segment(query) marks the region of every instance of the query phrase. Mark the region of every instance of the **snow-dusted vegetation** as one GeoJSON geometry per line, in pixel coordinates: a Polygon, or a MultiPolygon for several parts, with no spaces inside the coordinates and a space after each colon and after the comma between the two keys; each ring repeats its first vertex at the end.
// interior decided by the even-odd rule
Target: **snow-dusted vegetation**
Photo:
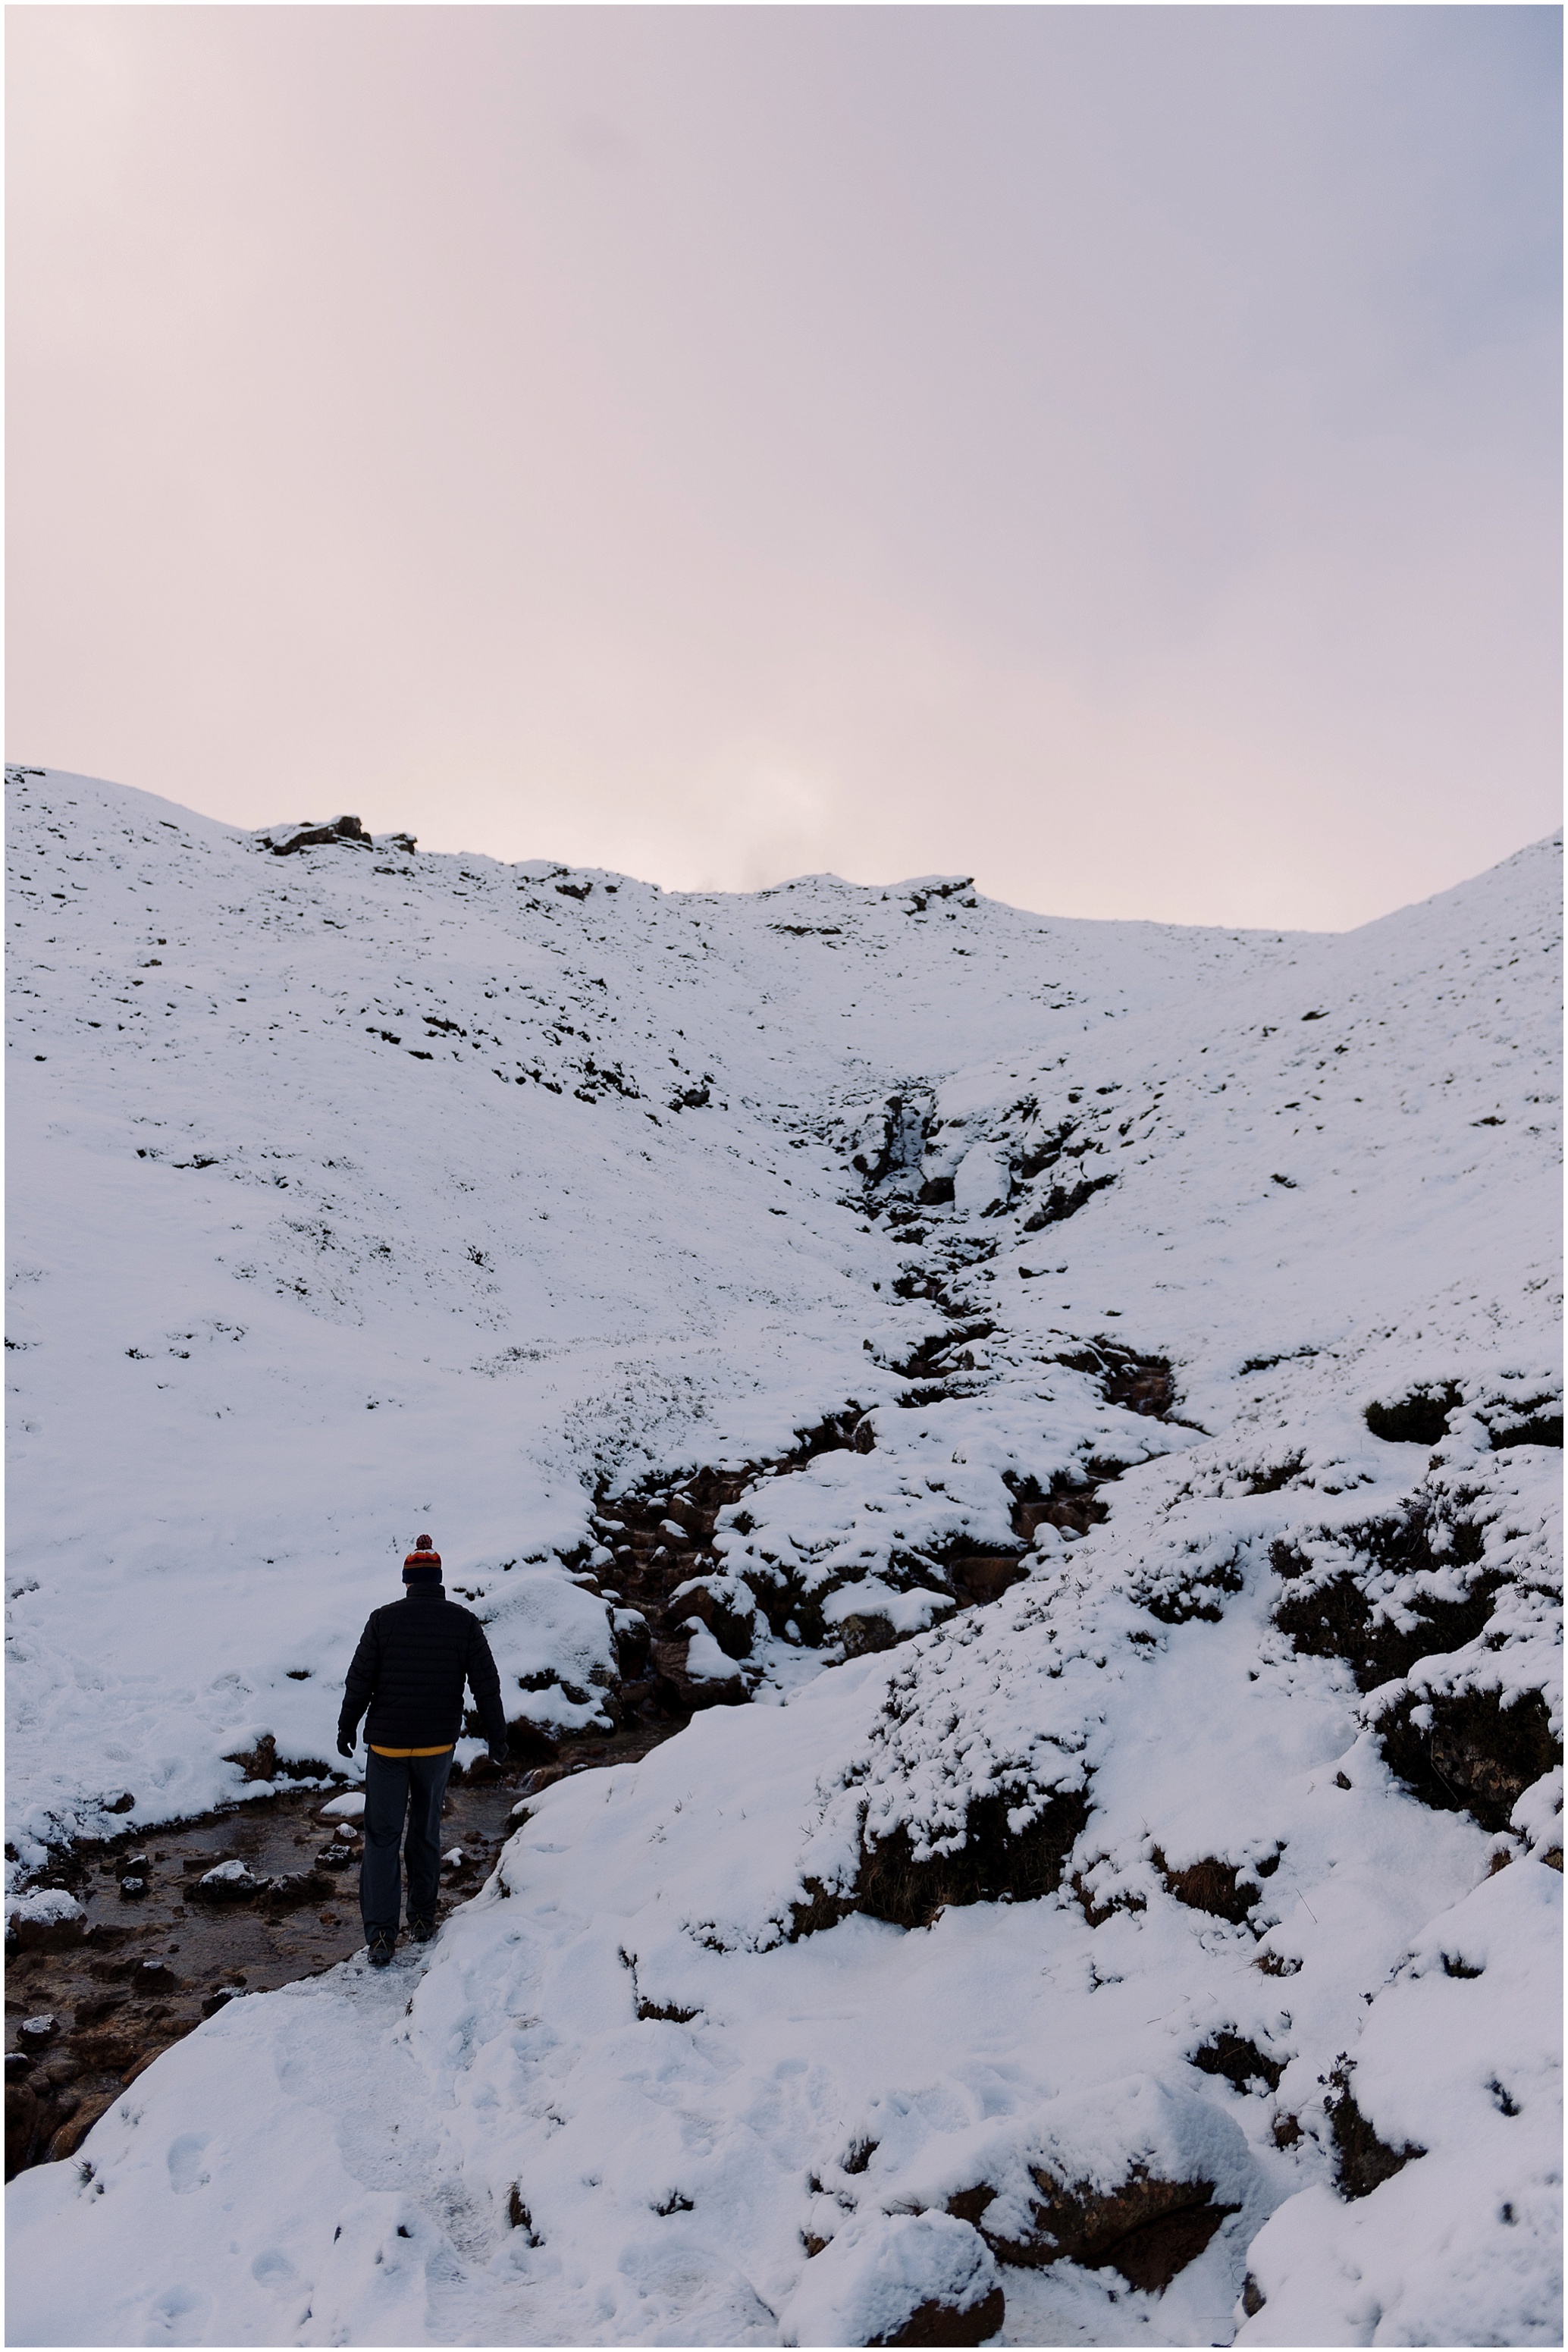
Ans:
{"type": "Polygon", "coordinates": [[[643,1762],[571,1773],[534,1797],[489,1881],[429,1948],[229,2003],[125,2087],[70,2158],[25,2171],[9,2189],[11,2338],[28,2343],[1537,2344],[1559,2341],[1557,844],[1343,938],[1052,921],[983,899],[958,876],[868,889],[817,877],[746,898],[669,894],[613,875],[420,854],[404,839],[242,834],[141,793],[51,772],[10,772],[12,1543],[8,1817],[15,1916],[62,1933],[61,1853],[329,1769],[342,1671],[417,1525],[489,1625],[520,1750],[543,1757],[631,1718],[652,1689],[697,1711],[643,1762]]]}

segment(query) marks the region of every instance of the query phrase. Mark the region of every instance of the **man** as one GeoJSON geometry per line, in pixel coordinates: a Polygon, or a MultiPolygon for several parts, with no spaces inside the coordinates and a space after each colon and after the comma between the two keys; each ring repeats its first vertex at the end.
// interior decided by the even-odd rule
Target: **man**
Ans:
{"type": "Polygon", "coordinates": [[[492,1761],[504,1764],[510,1750],[498,1672],[481,1624],[471,1612],[446,1600],[440,1557],[428,1535],[421,1535],[404,1564],[405,1598],[371,1613],[348,1672],[337,1741],[339,1754],[352,1758],[360,1718],[368,1707],[361,1905],[371,1965],[383,1969],[394,1956],[400,1909],[399,1844],[406,1872],[408,1927],[415,1941],[426,1942],[435,1933],[443,1799],[462,1721],[465,1680],[471,1689],[492,1761]]]}

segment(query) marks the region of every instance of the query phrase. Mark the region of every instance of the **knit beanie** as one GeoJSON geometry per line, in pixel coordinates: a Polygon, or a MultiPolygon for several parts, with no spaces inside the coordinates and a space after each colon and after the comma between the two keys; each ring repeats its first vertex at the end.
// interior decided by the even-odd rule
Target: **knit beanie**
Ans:
{"type": "Polygon", "coordinates": [[[421,1535],[416,1540],[416,1549],[404,1559],[403,1577],[405,1585],[426,1587],[440,1586],[442,1580],[442,1565],[440,1554],[435,1550],[429,1535],[421,1535]]]}

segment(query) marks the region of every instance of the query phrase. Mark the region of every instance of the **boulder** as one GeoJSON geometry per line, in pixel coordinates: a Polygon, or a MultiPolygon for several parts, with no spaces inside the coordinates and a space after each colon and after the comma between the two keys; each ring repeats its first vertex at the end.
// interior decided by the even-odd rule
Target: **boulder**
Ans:
{"type": "Polygon", "coordinates": [[[205,1902],[223,1904],[248,1900],[263,1891],[268,1883],[266,1879],[256,1876],[242,1859],[230,1859],[202,1874],[190,1891],[195,1897],[205,1902]]]}
{"type": "Polygon", "coordinates": [[[742,1704],[747,1696],[746,1682],[701,1622],[693,1619],[686,1639],[654,1640],[651,1648],[659,1696],[663,1702],[689,1714],[715,1705],[742,1704]]]}
{"type": "Polygon", "coordinates": [[[7,1908],[7,1928],[21,1951],[61,1950],[80,1942],[86,1933],[86,1914],[81,1904],[63,1889],[39,1889],[16,1898],[7,1908]]]}
{"type": "Polygon", "coordinates": [[[374,845],[357,816],[343,814],[323,823],[307,821],[272,827],[258,835],[262,845],[276,855],[286,856],[311,846],[353,845],[370,848],[374,845]]]}
{"type": "Polygon", "coordinates": [[[974,2346],[997,2333],[1005,2317],[1005,2301],[994,2259],[974,2229],[945,2213],[928,2211],[918,2214],[858,2214],[812,2259],[782,2315],[781,2341],[790,2346],[974,2346]]]}

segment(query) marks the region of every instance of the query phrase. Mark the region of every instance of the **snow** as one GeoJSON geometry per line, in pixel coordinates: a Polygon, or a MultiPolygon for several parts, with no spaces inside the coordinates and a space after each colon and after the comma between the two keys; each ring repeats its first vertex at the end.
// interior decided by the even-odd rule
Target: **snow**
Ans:
{"type": "MultiPolygon", "coordinates": [[[[574,1775],[531,1797],[488,1883],[429,1946],[226,2006],[131,2084],[79,2152],[10,2186],[12,2334],[36,2343],[866,2342],[933,2294],[963,2311],[1004,2287],[1004,2343],[1554,2341],[1561,1773],[1446,1810],[1400,1773],[1451,1771],[1471,1720],[1510,1723],[1533,1756],[1558,1701],[1559,1454],[1529,1432],[1557,1412],[1556,844],[1342,939],[1051,921],[979,899],[961,876],[870,890],[819,876],[749,898],[666,894],[616,876],[342,845],[290,853],[121,787],[29,772],[12,789],[12,1837],[27,1883],[60,1841],[169,1821],[243,1791],[256,1743],[325,1776],[347,1657],[420,1529],[489,1627],[513,1712],[569,1733],[604,1719],[617,1607],[572,1577],[596,1552],[595,1491],[782,1455],[828,1414],[858,1413],[857,1442],[754,1486],[721,1517],[708,1587],[742,1604],[787,1586],[802,1643],[755,1633],[752,1705],[713,1708],[638,1765],[574,1775]],[[1068,2260],[1026,2271],[988,2246],[1030,2230],[1037,2175],[1111,2194],[1142,2169],[1235,2208],[1162,2294],[1068,2260]],[[984,1820],[1003,1841],[1066,1840],[1057,1891],[961,1886],[910,1928],[865,1907],[879,1869],[961,1873],[984,1820]],[[1337,2187],[1331,2102],[1344,2084],[1384,2144],[1423,2150],[1362,2197],[1337,2187]],[[1107,1518],[1017,1537],[1016,1493],[1093,1476],[1107,1518]],[[1163,1420],[1107,1394],[1109,1349],[1170,1360],[1178,1396],[1163,1420]],[[957,1607],[947,1561],[1022,1551],[1025,1577],[986,1608],[957,1607]],[[1243,2090],[1192,2061],[1226,2033],[1253,2043],[1279,2080],[1243,2090]],[[1425,1390],[1447,1401],[1428,1438],[1374,1435],[1373,1420],[1425,1390]],[[1179,1897],[1202,1866],[1257,1890],[1236,1917],[1179,1897]],[[836,1663],[868,1622],[897,1645],[836,1663]],[[1361,1648],[1317,1641],[1336,1611],[1361,1648]],[[939,1270],[952,1316],[918,1292],[939,1270]]],[[[693,1618],[688,1671],[732,1681],[737,1665],[693,1618]]]]}
{"type": "Polygon", "coordinates": [[[321,1819],[353,1821],[362,1817],[365,1807],[365,1799],[363,1792],[352,1791],[331,1799],[319,1809],[321,1819]]]}
{"type": "Polygon", "coordinates": [[[858,2345],[887,2340],[906,2326],[922,2304],[937,2303],[967,2312],[1000,2284],[995,2262],[973,2229],[940,2212],[875,2216],[850,2224],[807,2270],[782,2315],[781,2342],[795,2346],[858,2345]]]}
{"type": "Polygon", "coordinates": [[[241,1859],[231,1859],[212,1868],[201,1874],[198,1885],[221,1887],[230,1885],[248,1887],[256,1883],[247,1863],[241,1859]]]}
{"type": "Polygon", "coordinates": [[[7,1897],[5,1910],[8,1926],[24,1921],[42,1927],[58,1927],[86,1918],[83,1906],[64,1889],[35,1889],[7,1897]]]}

